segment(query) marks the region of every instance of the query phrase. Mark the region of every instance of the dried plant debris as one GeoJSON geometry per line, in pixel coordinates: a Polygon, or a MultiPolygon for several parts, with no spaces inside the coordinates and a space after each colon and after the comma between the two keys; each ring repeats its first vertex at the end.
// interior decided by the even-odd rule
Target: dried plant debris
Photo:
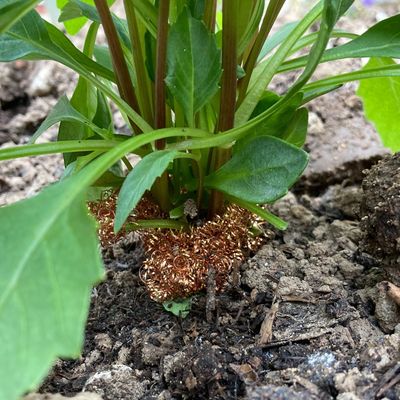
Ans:
{"type": "MultiPolygon", "coordinates": [[[[140,232],[146,257],[140,276],[148,291],[151,298],[158,302],[187,297],[206,288],[209,269],[213,268],[216,272],[215,277],[217,291],[221,291],[227,283],[227,278],[235,263],[243,261],[248,253],[257,249],[262,242],[262,238],[254,236],[249,230],[255,220],[255,216],[249,212],[235,205],[230,205],[222,216],[218,216],[211,221],[207,221],[197,226],[193,226],[187,231],[148,229],[140,232]]],[[[113,229],[116,201],[116,193],[112,193],[95,203],[90,203],[89,208],[99,222],[99,236],[103,247],[113,245],[127,233],[122,230],[116,235],[113,229]]],[[[145,197],[139,204],[129,222],[133,222],[137,219],[152,219],[165,217],[157,205],[145,197]]]]}

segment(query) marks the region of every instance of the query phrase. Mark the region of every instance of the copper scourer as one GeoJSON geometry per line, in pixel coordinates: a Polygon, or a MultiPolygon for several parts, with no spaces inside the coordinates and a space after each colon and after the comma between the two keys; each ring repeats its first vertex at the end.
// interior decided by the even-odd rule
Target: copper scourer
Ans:
{"type": "MultiPolygon", "coordinates": [[[[200,226],[193,226],[187,231],[153,229],[141,230],[140,233],[146,255],[146,260],[140,272],[140,276],[152,299],[158,302],[179,298],[185,298],[195,293],[205,289],[209,269],[214,268],[216,275],[216,286],[218,290],[222,290],[226,284],[234,263],[243,261],[247,252],[258,249],[262,239],[253,236],[249,230],[256,218],[251,213],[235,205],[229,205],[224,214],[204,223],[200,226]]],[[[113,224],[115,212],[116,196],[112,195],[98,203],[92,203],[88,206],[100,223],[99,234],[102,246],[108,246],[116,242],[125,232],[114,235],[113,224]]],[[[143,199],[138,206],[130,222],[136,219],[148,219],[164,217],[156,204],[147,199],[143,199]]]]}

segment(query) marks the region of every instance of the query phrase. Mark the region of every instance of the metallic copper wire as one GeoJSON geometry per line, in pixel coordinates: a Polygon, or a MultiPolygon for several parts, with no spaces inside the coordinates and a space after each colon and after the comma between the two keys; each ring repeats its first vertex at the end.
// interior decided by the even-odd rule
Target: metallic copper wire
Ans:
{"type": "MultiPolygon", "coordinates": [[[[232,269],[234,262],[242,262],[248,252],[256,250],[261,243],[262,239],[251,234],[249,228],[256,219],[251,213],[235,205],[229,205],[224,214],[204,223],[200,226],[192,226],[188,232],[156,229],[144,230],[140,232],[146,255],[146,259],[140,272],[140,277],[147,289],[151,298],[158,302],[179,298],[185,298],[206,288],[208,272],[211,267],[216,271],[216,286],[218,291],[223,290],[227,283],[229,274],[232,269]]],[[[114,235],[113,226],[117,193],[113,193],[98,203],[90,203],[89,207],[99,222],[99,236],[103,246],[108,246],[113,244],[124,235],[124,230],[114,235]]],[[[138,205],[133,216],[129,218],[131,223],[136,219],[144,219],[165,218],[158,206],[145,197],[138,205]]]]}
{"type": "Polygon", "coordinates": [[[213,221],[205,222],[201,227],[192,227],[189,232],[181,232],[161,230],[143,231],[142,236],[147,257],[141,272],[141,278],[148,290],[151,298],[156,301],[161,302],[176,298],[184,298],[205,289],[209,268],[213,267],[216,272],[216,282],[217,290],[222,290],[226,285],[228,276],[233,266],[234,261],[243,261],[247,252],[257,249],[262,240],[251,235],[249,228],[254,221],[254,216],[250,213],[235,205],[230,205],[224,215],[216,217],[213,221]]]}

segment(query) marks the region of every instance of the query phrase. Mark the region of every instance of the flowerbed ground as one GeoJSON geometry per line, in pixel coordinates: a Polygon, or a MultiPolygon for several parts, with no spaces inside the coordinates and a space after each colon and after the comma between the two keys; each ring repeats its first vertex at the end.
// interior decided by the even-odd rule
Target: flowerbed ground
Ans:
{"type": "MultiPolygon", "coordinates": [[[[386,398],[400,399],[400,318],[399,309],[386,295],[380,283],[386,279],[380,262],[361,249],[360,211],[362,170],[368,168],[385,154],[373,128],[362,118],[360,101],[355,97],[353,85],[346,87],[311,104],[309,149],[312,160],[305,176],[292,192],[273,207],[274,211],[289,222],[289,228],[283,233],[266,228],[265,244],[256,254],[252,254],[233,276],[226,292],[214,296],[201,293],[194,297],[190,314],[183,320],[166,312],[162,306],[150,300],[139,278],[143,254],[138,236],[131,234],[103,251],[108,278],[94,290],[82,357],[74,361],[59,361],[40,391],[72,396],[82,391],[97,393],[103,400],[160,399],[337,399],[346,400],[386,398]]],[[[0,145],[25,142],[50,109],[59,95],[69,88],[74,77],[53,64],[41,64],[38,70],[26,63],[0,66],[1,84],[0,145]],[[41,70],[41,77],[34,86],[28,77],[38,76],[41,70]]],[[[62,173],[61,157],[51,156],[0,163],[0,206],[34,194],[43,186],[57,179],[62,173]]],[[[276,87],[285,89],[291,76],[275,82],[276,87]]],[[[53,130],[43,140],[53,140],[53,130]]]]}

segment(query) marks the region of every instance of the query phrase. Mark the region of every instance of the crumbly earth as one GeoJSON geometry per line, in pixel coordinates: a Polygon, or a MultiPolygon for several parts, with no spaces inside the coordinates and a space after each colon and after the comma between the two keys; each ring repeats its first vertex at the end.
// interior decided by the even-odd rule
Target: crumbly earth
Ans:
{"type": "MultiPolygon", "coordinates": [[[[305,399],[369,400],[382,398],[394,400],[400,398],[400,308],[384,288],[387,284],[381,262],[363,246],[360,219],[362,170],[369,167],[385,153],[372,127],[362,116],[362,106],[354,94],[354,86],[347,85],[339,91],[314,102],[310,107],[310,137],[306,147],[311,153],[311,162],[304,179],[272,210],[290,223],[287,232],[276,232],[266,226],[266,240],[263,247],[240,267],[240,281],[235,277],[226,291],[216,296],[214,312],[206,319],[210,295],[201,292],[192,299],[192,310],[185,320],[166,312],[161,305],[151,301],[138,275],[144,258],[139,236],[131,234],[103,250],[107,279],[93,290],[84,348],[80,359],[72,361],[59,360],[40,390],[43,394],[30,395],[29,400],[62,400],[63,396],[97,400],[168,399],[305,399]]],[[[44,62],[38,70],[26,62],[0,66],[0,145],[7,146],[25,143],[62,92],[69,91],[75,78],[60,67],[44,62]],[[33,84],[30,76],[42,78],[33,84]]],[[[0,163],[0,206],[35,194],[40,188],[57,180],[62,175],[62,159],[58,155],[0,163]]],[[[276,87],[284,90],[292,76],[275,82],[276,87]]],[[[54,130],[41,140],[54,140],[54,130]]]]}
{"type": "Polygon", "coordinates": [[[394,155],[386,157],[382,160],[369,171],[363,182],[363,196],[361,208],[362,227],[366,235],[364,242],[366,250],[385,258],[394,263],[398,263],[398,258],[400,250],[400,152],[394,155]]]}
{"type": "Polygon", "coordinates": [[[206,320],[207,294],[201,293],[193,298],[191,314],[183,320],[165,312],[162,306],[150,300],[138,277],[143,255],[137,236],[127,237],[104,251],[108,279],[94,290],[83,355],[78,361],[59,361],[41,390],[69,394],[86,390],[100,394],[105,399],[178,399],[183,398],[206,399],[262,398],[275,399],[374,399],[384,395],[388,400],[400,397],[400,385],[388,385],[398,373],[400,352],[400,317],[396,304],[378,290],[383,275],[376,260],[358,249],[361,236],[358,218],[352,213],[359,208],[360,190],[358,186],[330,187],[323,197],[297,196],[290,194],[274,206],[274,211],[290,222],[290,227],[283,233],[275,232],[271,239],[241,267],[241,282],[216,298],[216,309],[211,322],[206,320]],[[269,343],[260,344],[263,323],[274,304],[276,309],[269,343]],[[394,312],[386,312],[391,307],[394,312]]]}

